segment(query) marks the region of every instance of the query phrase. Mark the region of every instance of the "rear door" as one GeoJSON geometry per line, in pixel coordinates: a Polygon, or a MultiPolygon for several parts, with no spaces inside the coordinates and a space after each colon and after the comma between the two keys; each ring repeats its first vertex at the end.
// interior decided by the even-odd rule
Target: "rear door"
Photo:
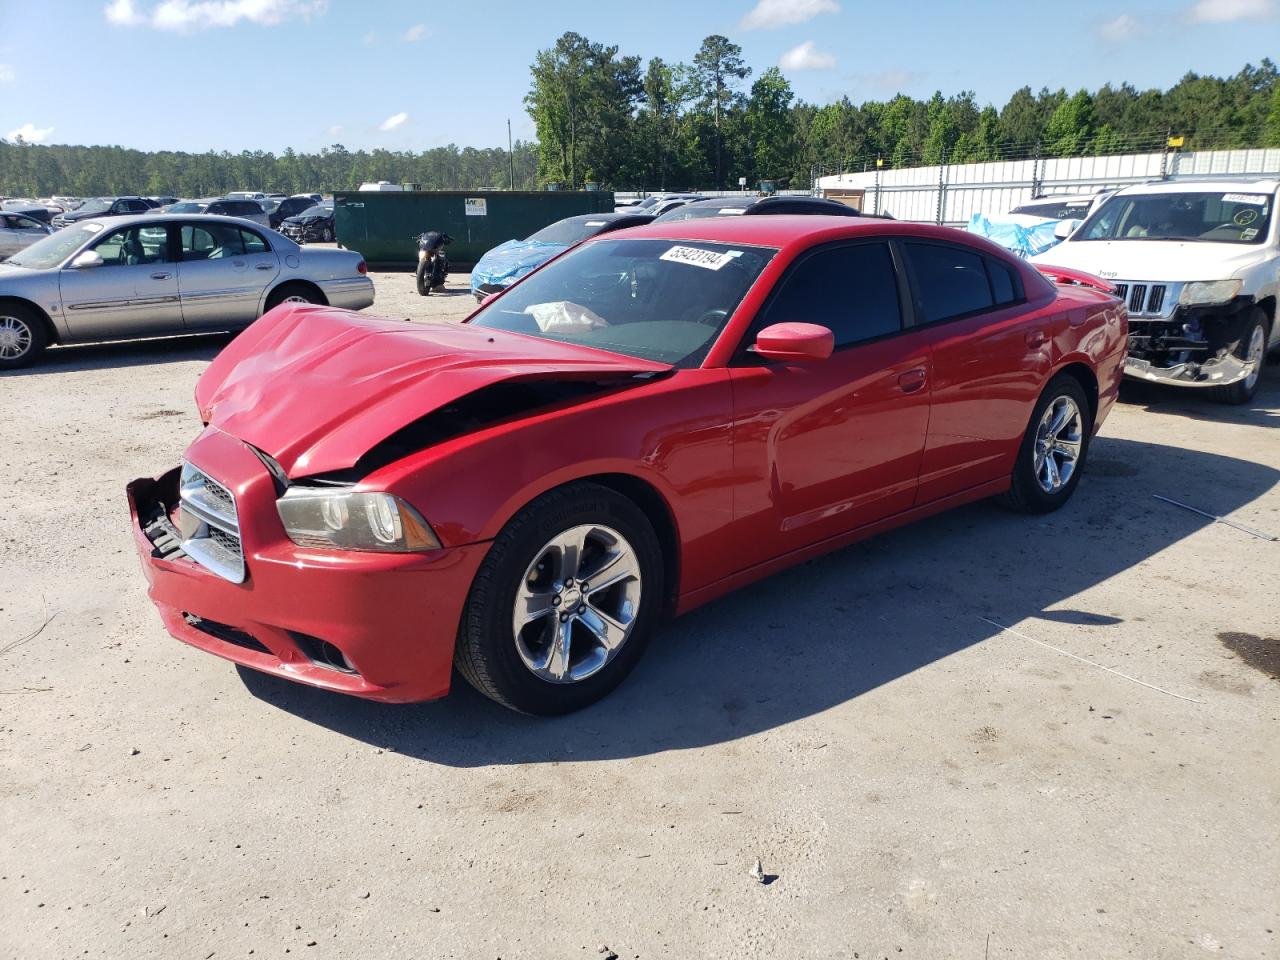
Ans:
{"type": "Polygon", "coordinates": [[[839,243],[808,252],[792,265],[758,315],[745,341],[749,345],[763,327],[782,322],[813,322],[833,329],[837,346],[828,361],[804,363],[762,362],[745,353],[731,372],[734,391],[733,439],[737,570],[909,509],[914,504],[929,415],[930,332],[910,326],[908,288],[898,268],[895,246],[886,240],[839,243]]]}
{"type": "Polygon", "coordinates": [[[249,227],[209,220],[183,223],[180,227],[178,277],[184,323],[189,329],[225,329],[246,325],[256,319],[265,291],[279,271],[278,257],[263,234],[249,227]]]}
{"type": "Polygon", "coordinates": [[[32,243],[49,234],[48,229],[37,220],[23,215],[13,214],[0,215],[0,259],[6,258],[20,251],[32,243]]]}
{"type": "Polygon", "coordinates": [[[76,340],[144,335],[180,330],[183,325],[179,297],[176,265],[171,260],[167,228],[161,224],[135,224],[114,230],[104,229],[102,238],[89,248],[102,257],[103,265],[83,268],[65,267],[59,271],[59,284],[65,320],[76,340]]]}
{"type": "Polygon", "coordinates": [[[1020,276],[1000,260],[966,245],[913,239],[902,242],[909,268],[918,321],[934,333],[932,407],[921,472],[918,502],[923,504],[1009,475],[1033,407],[1051,366],[1050,350],[1056,323],[1052,309],[1038,312],[1028,307],[1020,276]]]}

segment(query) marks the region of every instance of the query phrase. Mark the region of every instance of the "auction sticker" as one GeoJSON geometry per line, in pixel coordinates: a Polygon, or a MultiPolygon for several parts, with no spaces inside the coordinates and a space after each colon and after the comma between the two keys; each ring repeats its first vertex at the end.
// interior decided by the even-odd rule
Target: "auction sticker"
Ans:
{"type": "Polygon", "coordinates": [[[1241,203],[1255,205],[1265,205],[1269,199],[1269,195],[1239,194],[1230,193],[1223,196],[1223,202],[1232,203],[1241,203]]]}
{"type": "Polygon", "coordinates": [[[718,270],[741,254],[740,251],[719,252],[684,246],[673,246],[660,256],[661,260],[687,264],[711,270],[718,270]]]}

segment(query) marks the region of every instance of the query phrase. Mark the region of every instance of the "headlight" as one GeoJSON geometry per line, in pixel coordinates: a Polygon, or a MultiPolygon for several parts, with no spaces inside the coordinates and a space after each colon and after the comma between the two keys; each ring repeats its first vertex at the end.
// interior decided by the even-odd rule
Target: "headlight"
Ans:
{"type": "Polygon", "coordinates": [[[1192,282],[1185,285],[1179,298],[1179,304],[1184,305],[1210,305],[1227,303],[1238,294],[1242,286],[1242,280],[1224,280],[1222,281],[1192,282]]]}
{"type": "Polygon", "coordinates": [[[412,552],[439,549],[441,545],[428,524],[412,507],[393,495],[385,493],[366,493],[293,486],[277,502],[277,509],[287,534],[294,543],[305,547],[386,552],[412,552]]]}

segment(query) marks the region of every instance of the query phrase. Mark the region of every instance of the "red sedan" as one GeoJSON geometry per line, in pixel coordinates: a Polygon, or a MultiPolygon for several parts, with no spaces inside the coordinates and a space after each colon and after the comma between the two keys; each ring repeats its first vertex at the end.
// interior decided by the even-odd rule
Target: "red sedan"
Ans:
{"type": "Polygon", "coordinates": [[[516,710],[549,715],[581,708],[606,694],[633,669],[658,621],[828,550],[954,506],[997,495],[1019,511],[1046,512],[1064,505],[1079,482],[1091,441],[1118,394],[1128,321],[1119,300],[1058,275],[1058,284],[986,241],[949,229],[857,218],[763,217],[658,224],[612,234],[569,251],[482,305],[465,323],[397,323],[326,307],[286,304],[263,317],[227,347],[202,376],[195,394],[205,428],[176,469],[129,486],[137,542],[153,598],[169,631],[183,641],[252,668],[332,690],[395,703],[447,694],[453,665],[484,694],[516,710]]]}

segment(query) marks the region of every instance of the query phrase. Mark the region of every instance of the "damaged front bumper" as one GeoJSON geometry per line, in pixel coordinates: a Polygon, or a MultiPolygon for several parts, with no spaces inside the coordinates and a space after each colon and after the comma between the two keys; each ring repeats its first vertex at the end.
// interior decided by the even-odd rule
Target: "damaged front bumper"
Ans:
{"type": "Polygon", "coordinates": [[[1126,357],[1124,371],[1128,377],[1162,384],[1186,387],[1213,387],[1226,386],[1245,380],[1253,371],[1252,365],[1231,354],[1201,362],[1186,361],[1167,366],[1156,366],[1151,361],[1131,356],[1126,357]]]}
{"type": "Polygon", "coordinates": [[[1134,303],[1130,303],[1130,323],[1125,374],[1135,379],[1180,387],[1205,388],[1228,386],[1246,380],[1254,371],[1254,366],[1246,359],[1237,356],[1235,350],[1241,337],[1247,333],[1249,310],[1253,304],[1252,298],[1242,297],[1228,304],[1209,306],[1174,306],[1165,308],[1162,315],[1146,315],[1134,311],[1134,303]]]}
{"type": "Polygon", "coordinates": [[[200,564],[184,548],[179,505],[179,472],[176,468],[157,478],[141,478],[127,485],[133,535],[152,598],[169,633],[183,642],[255,670],[321,688],[385,702],[412,702],[437,698],[448,693],[456,633],[466,595],[488,547],[487,542],[416,554],[387,554],[303,548],[289,540],[278,521],[275,481],[247,447],[225,434],[209,430],[191,447],[188,458],[233,493],[238,509],[245,575],[239,584],[200,564]]]}

